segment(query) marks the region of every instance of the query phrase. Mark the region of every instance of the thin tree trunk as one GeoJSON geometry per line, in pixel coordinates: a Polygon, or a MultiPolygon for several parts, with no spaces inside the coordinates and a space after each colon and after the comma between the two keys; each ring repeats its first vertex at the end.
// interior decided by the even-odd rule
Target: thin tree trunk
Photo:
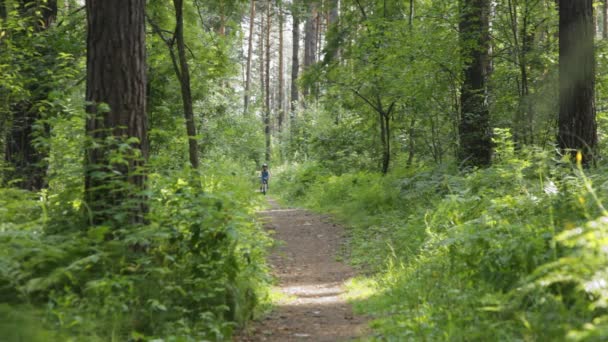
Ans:
{"type": "Polygon", "coordinates": [[[220,20],[218,33],[222,36],[225,36],[225,24],[226,20],[225,15],[225,11],[224,0],[220,0],[220,20]]]}
{"type": "Polygon", "coordinates": [[[284,86],[285,88],[284,79],[284,70],[283,51],[284,47],[283,30],[283,22],[282,3],[280,0],[278,9],[279,31],[279,57],[278,65],[279,69],[278,74],[279,72],[278,107],[278,132],[281,133],[283,129],[284,119],[284,86]]]}
{"type": "Polygon", "coordinates": [[[415,152],[415,146],[414,137],[415,131],[414,129],[416,120],[413,116],[410,122],[410,126],[408,132],[408,139],[409,143],[408,150],[409,148],[408,155],[407,166],[411,166],[413,163],[415,152]]]}
{"type": "MultiPolygon", "coordinates": [[[[315,4],[311,2],[309,5],[309,10],[307,19],[305,25],[304,50],[304,69],[305,71],[316,62],[316,58],[317,52],[316,50],[317,46],[317,11],[315,4]]],[[[311,87],[309,86],[305,86],[302,91],[303,95],[306,96],[310,93],[311,87]]]]}
{"type": "Polygon", "coordinates": [[[463,165],[476,166],[486,166],[490,164],[492,152],[491,134],[487,101],[486,79],[489,65],[489,14],[490,8],[488,0],[461,0],[461,17],[459,26],[461,47],[464,59],[469,61],[465,64],[463,81],[461,91],[461,113],[459,129],[460,145],[459,158],[463,165]]]}
{"type": "Polygon", "coordinates": [[[255,17],[255,4],[254,0],[250,0],[250,22],[249,26],[248,49],[246,71],[246,79],[244,95],[244,111],[247,115],[249,104],[251,80],[251,69],[253,42],[254,27],[255,17]]]}
{"type": "MultiPolygon", "coordinates": [[[[260,8],[259,12],[261,13],[260,17],[259,44],[259,59],[260,65],[259,64],[260,79],[260,96],[262,103],[260,104],[265,104],[265,58],[264,54],[265,30],[265,22],[266,18],[263,12],[264,8],[262,6],[262,2],[260,2],[260,8]]],[[[262,109],[265,110],[265,108],[262,109]]]]}
{"type": "Polygon", "coordinates": [[[593,0],[579,0],[575,1],[559,0],[559,62],[560,106],[558,124],[558,143],[561,150],[565,153],[575,154],[577,150],[582,152],[583,162],[586,166],[596,158],[597,134],[595,99],[595,66],[594,45],[593,0]]]}
{"type": "Polygon", "coordinates": [[[270,92],[270,46],[271,20],[272,8],[270,0],[267,3],[266,37],[266,63],[265,86],[266,97],[265,100],[264,119],[265,141],[266,148],[265,149],[265,160],[270,162],[271,152],[270,120],[271,113],[270,100],[271,95],[270,92]]]}
{"type": "Polygon", "coordinates": [[[294,1],[292,4],[293,8],[292,13],[293,22],[292,33],[292,59],[291,82],[291,104],[292,122],[295,117],[299,99],[299,95],[297,82],[299,75],[299,58],[300,36],[300,20],[299,13],[297,13],[297,7],[298,2],[294,1]]]}
{"type": "MultiPolygon", "coordinates": [[[[340,0],[331,0],[331,6],[328,18],[328,29],[333,26],[333,29],[336,34],[339,32],[340,18],[340,7],[341,3],[340,0]]],[[[333,48],[332,55],[333,59],[339,62],[341,53],[340,46],[336,46],[333,48]]]]}
{"type": "Polygon", "coordinates": [[[6,19],[7,17],[7,13],[5,0],[0,0],[0,19],[6,19]]]}
{"type": "Polygon", "coordinates": [[[340,5],[340,0],[333,0],[331,1],[331,5],[328,22],[330,26],[331,25],[338,23],[339,19],[340,5]]]}
{"type": "Polygon", "coordinates": [[[604,0],[603,3],[604,3],[602,7],[602,21],[603,25],[602,26],[602,38],[604,39],[608,39],[608,0],[604,0]]]}
{"type": "Polygon", "coordinates": [[[414,1],[416,0],[410,0],[409,2],[409,6],[408,25],[411,31],[413,27],[414,11],[415,5],[414,1]]]}
{"type": "Polygon", "coordinates": [[[141,193],[146,187],[146,177],[141,169],[145,164],[148,154],[146,102],[146,89],[145,0],[86,0],[87,22],[87,79],[86,96],[88,117],[86,121],[86,133],[95,143],[86,146],[85,175],[85,194],[93,225],[117,219],[122,211],[131,223],[143,221],[143,215],[147,210],[145,197],[141,193]],[[115,163],[112,157],[119,152],[127,163],[115,163]],[[130,151],[119,150],[125,142],[132,146],[130,151]]]}
{"type": "Polygon", "coordinates": [[[381,114],[381,120],[383,121],[382,125],[382,135],[383,133],[382,142],[384,147],[383,150],[383,154],[382,173],[387,174],[389,169],[391,156],[391,136],[390,131],[391,133],[390,122],[390,112],[381,114]]]}
{"type": "Polygon", "coordinates": [[[190,165],[195,169],[199,168],[198,148],[194,118],[193,106],[191,92],[189,68],[186,53],[184,38],[183,15],[183,0],[173,0],[176,16],[175,40],[177,44],[180,68],[179,81],[180,79],[181,92],[188,139],[190,165]]]}

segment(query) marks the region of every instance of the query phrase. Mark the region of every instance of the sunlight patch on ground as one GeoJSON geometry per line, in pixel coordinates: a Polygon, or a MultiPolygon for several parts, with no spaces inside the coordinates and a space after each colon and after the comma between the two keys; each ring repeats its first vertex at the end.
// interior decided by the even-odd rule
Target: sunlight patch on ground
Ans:
{"type": "Polygon", "coordinates": [[[302,211],[302,209],[293,208],[291,209],[269,209],[260,211],[260,213],[267,213],[284,212],[289,212],[302,211]]]}
{"type": "Polygon", "coordinates": [[[345,291],[343,283],[332,282],[330,283],[306,284],[298,284],[279,288],[281,292],[286,296],[282,298],[277,305],[303,305],[301,306],[317,305],[321,306],[326,305],[331,305],[342,304],[346,302],[344,295],[345,291]]]}
{"type": "Polygon", "coordinates": [[[346,299],[350,301],[357,300],[364,300],[372,296],[376,293],[378,289],[378,285],[376,280],[372,278],[362,277],[356,277],[348,280],[345,284],[346,290],[345,295],[346,299]]]}

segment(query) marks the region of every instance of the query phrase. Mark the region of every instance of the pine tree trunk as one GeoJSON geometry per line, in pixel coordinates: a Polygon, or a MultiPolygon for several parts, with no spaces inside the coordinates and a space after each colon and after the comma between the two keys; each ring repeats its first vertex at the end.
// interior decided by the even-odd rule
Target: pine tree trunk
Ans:
{"type": "Polygon", "coordinates": [[[282,6],[282,2],[279,2],[278,16],[279,24],[279,59],[278,63],[279,71],[278,79],[279,83],[278,96],[278,132],[281,133],[283,129],[284,119],[284,85],[284,72],[283,51],[284,47],[283,30],[283,21],[282,6]]]}
{"type": "Polygon", "coordinates": [[[383,112],[379,114],[381,129],[381,141],[383,150],[382,151],[382,173],[387,175],[390,165],[391,154],[390,119],[390,113],[383,112]]]}
{"type": "Polygon", "coordinates": [[[251,84],[251,68],[252,58],[253,40],[255,17],[255,4],[254,0],[250,0],[250,22],[249,26],[248,49],[246,71],[246,80],[244,94],[244,109],[245,115],[248,111],[250,95],[249,95],[251,84]]]}
{"type": "Polygon", "coordinates": [[[270,46],[271,20],[272,8],[270,0],[267,3],[266,37],[266,60],[265,83],[265,97],[264,120],[265,142],[265,160],[270,162],[271,152],[270,120],[271,113],[270,100],[271,95],[270,92],[270,60],[271,56],[270,51],[270,46]]]}
{"type": "Polygon", "coordinates": [[[489,63],[489,16],[490,8],[488,0],[461,0],[460,9],[461,16],[459,25],[461,48],[465,62],[464,75],[461,91],[461,112],[459,128],[460,149],[459,156],[462,165],[473,166],[488,166],[491,161],[492,147],[487,98],[486,81],[489,63]]]}
{"type": "Polygon", "coordinates": [[[7,12],[5,0],[0,0],[0,19],[6,19],[7,17],[7,12]]]}
{"type": "Polygon", "coordinates": [[[597,134],[595,99],[595,66],[594,45],[593,0],[579,0],[575,1],[559,0],[559,62],[560,106],[558,124],[558,143],[561,150],[565,153],[575,154],[578,150],[583,153],[583,162],[587,165],[596,158],[597,134]]]}
{"type": "Polygon", "coordinates": [[[409,4],[408,23],[410,30],[412,30],[413,26],[413,21],[415,13],[415,5],[414,0],[409,0],[409,4]]]}
{"type": "Polygon", "coordinates": [[[147,209],[145,198],[142,192],[146,187],[146,178],[141,169],[146,163],[148,152],[146,103],[146,89],[145,0],[86,0],[87,22],[87,72],[86,95],[88,117],[86,121],[86,133],[95,142],[86,145],[85,176],[85,190],[87,205],[90,211],[92,224],[99,224],[103,222],[125,223],[122,214],[130,223],[143,222],[143,215],[147,209]],[[118,155],[126,162],[116,162],[118,155]],[[131,146],[130,150],[124,151],[125,144],[131,146]]]}
{"type": "Polygon", "coordinates": [[[299,58],[300,36],[300,20],[299,13],[297,13],[297,7],[298,2],[294,1],[293,5],[292,16],[293,20],[292,35],[292,59],[291,82],[291,108],[292,122],[295,117],[296,112],[299,99],[299,95],[297,82],[299,75],[299,58]]]}
{"type": "Polygon", "coordinates": [[[603,22],[602,29],[602,38],[604,39],[608,39],[608,0],[604,0],[603,2],[602,11],[602,24],[603,22]]]}
{"type": "MultiPolygon", "coordinates": [[[[259,58],[260,66],[259,64],[260,80],[260,96],[262,108],[265,101],[265,56],[264,52],[265,36],[265,22],[266,18],[263,12],[264,8],[262,7],[262,3],[260,1],[260,19],[259,42],[259,58]]],[[[264,108],[261,109],[264,110],[264,108]]]]}
{"type": "MultiPolygon", "coordinates": [[[[310,3],[309,8],[307,19],[305,25],[304,50],[304,64],[303,66],[305,71],[316,62],[317,48],[317,36],[318,32],[317,25],[317,11],[315,3],[310,3]]],[[[302,91],[303,95],[306,96],[310,93],[310,86],[305,86],[302,91]]]]}
{"type": "Polygon", "coordinates": [[[188,137],[189,157],[192,168],[196,169],[199,167],[198,148],[198,144],[196,138],[196,128],[194,120],[193,102],[192,102],[190,78],[189,68],[186,53],[184,38],[183,11],[183,0],[173,0],[176,16],[175,42],[177,43],[180,69],[179,79],[180,78],[181,93],[186,124],[186,129],[188,137]]]}

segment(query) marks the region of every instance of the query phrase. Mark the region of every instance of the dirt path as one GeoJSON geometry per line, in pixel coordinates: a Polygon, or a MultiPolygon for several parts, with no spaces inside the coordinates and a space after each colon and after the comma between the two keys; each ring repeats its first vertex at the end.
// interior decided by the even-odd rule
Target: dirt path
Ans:
{"type": "Polygon", "coordinates": [[[277,288],[286,296],[276,306],[273,312],[262,321],[254,322],[247,335],[236,337],[236,341],[345,341],[362,336],[366,325],[364,319],[353,315],[350,307],[342,296],[344,282],[355,275],[353,270],[346,265],[336,261],[336,254],[340,249],[343,238],[343,229],[325,218],[300,209],[281,209],[276,202],[270,200],[271,209],[260,213],[267,222],[267,228],[275,231],[274,236],[279,242],[270,259],[274,274],[278,279],[277,288]]]}

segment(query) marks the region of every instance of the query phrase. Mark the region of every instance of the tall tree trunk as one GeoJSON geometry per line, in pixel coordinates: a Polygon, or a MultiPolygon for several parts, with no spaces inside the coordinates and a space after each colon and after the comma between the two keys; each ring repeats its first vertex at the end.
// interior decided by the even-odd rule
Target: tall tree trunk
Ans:
{"type": "Polygon", "coordinates": [[[281,133],[283,129],[284,119],[284,85],[284,70],[283,51],[284,47],[283,30],[283,22],[282,3],[280,0],[278,9],[279,31],[279,59],[278,63],[279,71],[278,70],[279,75],[278,79],[279,83],[278,96],[278,132],[281,133]]]}
{"type": "Polygon", "coordinates": [[[338,23],[339,19],[340,4],[340,0],[333,0],[331,1],[328,24],[331,25],[338,23]]]}
{"type": "Polygon", "coordinates": [[[602,38],[604,39],[608,39],[608,0],[604,0],[603,2],[602,11],[602,24],[603,22],[602,29],[602,38]]]}
{"type": "Polygon", "coordinates": [[[226,31],[225,28],[226,19],[225,12],[225,7],[224,0],[220,0],[220,19],[218,32],[220,36],[225,36],[226,31]]]}
{"type": "Polygon", "coordinates": [[[86,95],[88,117],[86,121],[86,133],[94,141],[86,146],[85,175],[85,194],[93,225],[114,220],[122,212],[130,222],[141,222],[147,209],[145,198],[141,193],[146,187],[146,178],[141,169],[145,164],[148,154],[146,103],[145,18],[145,0],[86,0],[87,22],[87,72],[86,95]],[[127,142],[132,148],[128,151],[124,151],[122,146],[127,142]],[[118,154],[125,162],[116,163],[118,154]]]}
{"type": "Polygon", "coordinates": [[[299,95],[297,82],[299,75],[299,58],[300,36],[300,17],[297,8],[299,2],[295,1],[292,4],[292,16],[293,20],[292,35],[292,59],[291,82],[291,105],[292,121],[295,116],[299,99],[299,95]]]}
{"type": "Polygon", "coordinates": [[[414,116],[412,116],[408,132],[408,154],[407,165],[408,167],[412,165],[413,163],[415,152],[415,140],[414,142],[415,134],[415,126],[416,120],[414,116]]]}
{"type": "Polygon", "coordinates": [[[390,112],[380,112],[379,115],[381,130],[381,141],[383,149],[382,156],[382,173],[387,174],[390,166],[391,152],[391,147],[390,124],[390,112]]]}
{"type": "Polygon", "coordinates": [[[4,0],[0,0],[0,19],[6,19],[7,17],[6,1],[4,0]]]}
{"type": "Polygon", "coordinates": [[[178,77],[180,81],[182,99],[187,132],[189,149],[189,157],[191,165],[195,170],[199,167],[198,146],[196,135],[196,128],[194,118],[193,105],[191,93],[191,89],[189,69],[186,52],[184,37],[183,10],[183,0],[173,0],[176,18],[175,41],[177,44],[179,60],[180,70],[178,77]]]}
{"type": "MultiPolygon", "coordinates": [[[[332,0],[330,4],[330,9],[327,26],[328,31],[331,30],[337,35],[340,31],[339,27],[340,23],[340,7],[341,3],[340,0],[332,0]]],[[[325,53],[330,53],[332,58],[338,62],[339,62],[341,53],[339,44],[334,44],[337,45],[331,48],[333,49],[329,49],[325,53]]]]}
{"type": "Polygon", "coordinates": [[[413,21],[415,13],[415,0],[409,0],[409,8],[408,21],[408,25],[410,29],[411,31],[413,27],[413,21]]]}
{"type": "Polygon", "coordinates": [[[595,66],[594,45],[593,0],[579,0],[575,1],[559,0],[559,62],[560,106],[558,124],[558,145],[564,153],[575,153],[580,150],[583,155],[583,162],[587,165],[594,160],[597,146],[597,133],[595,99],[595,66]]]}
{"type": "Polygon", "coordinates": [[[253,39],[255,18],[255,4],[254,0],[250,0],[250,21],[249,26],[248,49],[246,71],[246,79],[244,95],[244,111],[247,115],[249,105],[251,81],[251,68],[253,43],[253,39]]]}
{"type": "MultiPolygon", "coordinates": [[[[304,64],[303,66],[305,71],[316,62],[317,51],[317,36],[318,32],[317,25],[317,15],[318,15],[316,6],[313,1],[309,5],[309,9],[308,14],[305,25],[304,50],[304,64]]],[[[310,86],[305,86],[302,90],[303,95],[306,96],[310,93],[310,86]]]]}
{"type": "MultiPolygon", "coordinates": [[[[36,105],[47,99],[48,95],[52,90],[44,82],[25,85],[31,93],[31,98],[12,105],[12,124],[9,129],[6,136],[4,159],[13,170],[6,173],[6,178],[12,180],[13,184],[21,188],[31,190],[41,190],[45,185],[45,179],[47,168],[46,162],[48,155],[48,150],[35,147],[36,137],[49,135],[48,126],[44,125],[37,125],[42,116],[36,105]]],[[[50,27],[57,18],[57,0],[49,0],[44,4],[40,4],[32,0],[20,0],[18,4],[20,14],[25,22],[33,28],[35,34],[44,31],[50,27]]],[[[49,63],[53,63],[55,52],[45,47],[39,47],[39,53],[48,57],[49,63]]],[[[6,5],[3,0],[0,7],[4,12],[0,14],[5,19],[7,14],[6,5]]],[[[28,75],[24,78],[34,78],[39,75],[28,75]]]]}
{"type": "MultiPolygon", "coordinates": [[[[260,8],[259,12],[261,13],[260,18],[259,43],[259,58],[260,66],[259,64],[260,80],[260,89],[261,107],[265,107],[263,105],[265,102],[265,56],[264,52],[265,38],[265,21],[266,19],[264,13],[264,9],[262,6],[262,2],[259,2],[260,8]]],[[[261,109],[265,110],[264,108],[261,109]]]]}
{"type": "Polygon", "coordinates": [[[265,97],[264,120],[265,142],[265,160],[270,162],[271,152],[270,120],[271,113],[270,98],[271,97],[270,90],[270,60],[271,56],[270,51],[270,36],[272,25],[271,26],[272,5],[270,0],[268,0],[266,5],[267,5],[266,35],[266,61],[265,84],[265,97]]]}
{"type": "Polygon", "coordinates": [[[461,112],[459,130],[460,147],[459,158],[463,165],[474,166],[486,166],[490,164],[492,151],[491,134],[487,101],[486,79],[489,65],[489,15],[490,9],[489,0],[461,0],[460,9],[461,16],[459,26],[461,48],[465,62],[464,75],[461,91],[461,112]]]}

